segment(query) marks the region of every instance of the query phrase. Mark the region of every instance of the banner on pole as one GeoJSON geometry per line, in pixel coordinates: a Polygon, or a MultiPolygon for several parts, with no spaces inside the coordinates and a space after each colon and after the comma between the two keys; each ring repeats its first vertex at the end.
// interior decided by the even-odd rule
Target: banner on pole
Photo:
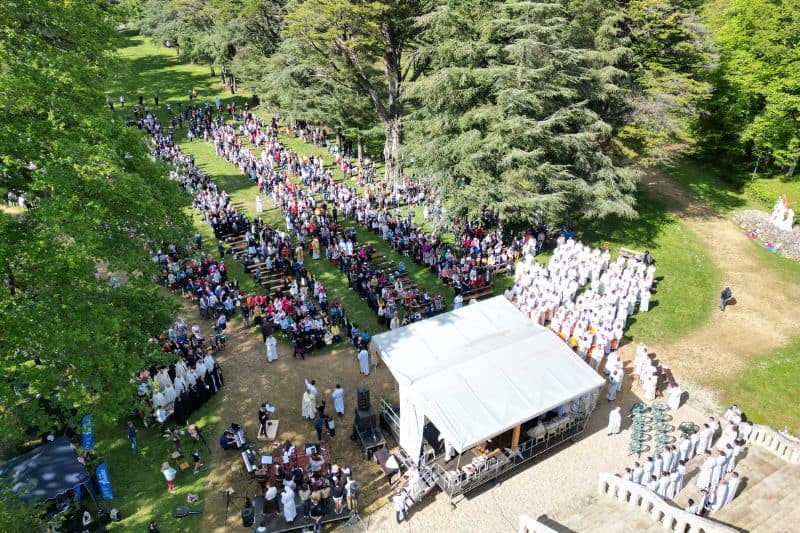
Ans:
{"type": "Polygon", "coordinates": [[[101,494],[104,500],[109,500],[113,499],[113,497],[110,479],[106,463],[101,463],[97,468],[96,475],[101,494]]]}
{"type": "Polygon", "coordinates": [[[83,418],[81,422],[82,442],[82,446],[84,450],[89,450],[93,449],[94,445],[93,425],[91,417],[91,414],[86,414],[83,418]]]}

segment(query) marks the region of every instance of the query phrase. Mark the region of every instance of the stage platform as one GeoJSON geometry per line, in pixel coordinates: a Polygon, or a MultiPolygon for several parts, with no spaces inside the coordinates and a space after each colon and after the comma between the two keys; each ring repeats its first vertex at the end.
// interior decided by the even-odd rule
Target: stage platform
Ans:
{"type": "MultiPolygon", "coordinates": [[[[301,530],[305,527],[311,528],[314,520],[302,518],[302,504],[299,496],[295,493],[295,502],[297,510],[297,516],[292,524],[287,523],[284,519],[283,513],[277,514],[269,514],[265,515],[263,511],[264,501],[264,496],[257,496],[254,503],[254,527],[258,527],[263,519],[265,521],[265,525],[270,533],[277,533],[301,530]]],[[[342,514],[333,513],[334,505],[332,499],[329,499],[329,513],[323,516],[322,523],[326,524],[348,519],[351,515],[344,504],[342,514]]],[[[278,496],[280,499],[280,492],[278,496]]]]}

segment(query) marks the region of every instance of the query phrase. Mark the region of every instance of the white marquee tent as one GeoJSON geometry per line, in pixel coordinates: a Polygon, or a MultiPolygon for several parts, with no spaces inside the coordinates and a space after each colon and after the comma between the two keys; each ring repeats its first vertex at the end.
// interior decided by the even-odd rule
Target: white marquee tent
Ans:
{"type": "Polygon", "coordinates": [[[399,384],[400,402],[400,445],[413,456],[420,450],[425,419],[429,419],[459,452],[467,450],[522,423],[601,387],[605,381],[584,362],[552,331],[531,321],[502,295],[394,330],[374,336],[372,348],[383,360],[399,384]]]}

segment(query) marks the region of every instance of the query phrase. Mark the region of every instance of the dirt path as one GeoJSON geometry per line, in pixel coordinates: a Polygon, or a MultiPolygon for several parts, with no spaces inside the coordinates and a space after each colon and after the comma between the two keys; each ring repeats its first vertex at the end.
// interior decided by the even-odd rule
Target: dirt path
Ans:
{"type": "Polygon", "coordinates": [[[722,274],[722,285],[731,287],[736,303],[722,312],[715,310],[708,322],[689,335],[671,343],[651,346],[674,371],[679,380],[711,383],[730,377],[744,368],[751,357],[768,352],[787,343],[800,332],[800,287],[787,281],[758,257],[752,245],[734,223],[697,200],[672,179],[659,172],[651,172],[642,180],[642,185],[658,196],[663,197],[671,208],[706,243],[708,255],[722,274]]]}
{"type": "MultiPolygon", "coordinates": [[[[216,356],[223,370],[225,385],[221,391],[222,401],[214,414],[218,421],[216,427],[208,430],[205,437],[210,447],[210,467],[205,476],[205,495],[202,531],[215,533],[241,529],[240,509],[245,495],[252,497],[259,487],[236,470],[242,463],[239,452],[222,450],[217,443],[221,430],[232,422],[241,424],[258,453],[270,454],[283,442],[290,439],[298,446],[317,440],[313,424],[300,416],[300,402],[304,386],[304,378],[315,379],[319,392],[318,400],[327,399],[327,413],[333,413],[333,404],[330,395],[337,382],[345,389],[345,418],[336,418],[337,430],[335,438],[325,437],[333,463],[351,466],[355,477],[365,486],[363,506],[370,507],[388,491],[383,473],[374,462],[365,460],[362,449],[349,439],[356,387],[363,382],[370,386],[372,403],[377,404],[380,393],[389,398],[396,397],[395,384],[385,367],[374,369],[367,378],[360,376],[354,348],[349,344],[343,344],[331,351],[308,354],[305,360],[293,359],[289,344],[278,342],[279,360],[267,364],[261,335],[256,328],[245,330],[238,315],[232,319],[226,332],[228,339],[226,348],[216,356]],[[277,408],[271,419],[279,421],[278,436],[275,442],[256,441],[258,424],[256,414],[262,402],[272,402],[277,408]],[[232,487],[235,492],[226,517],[224,490],[232,487]]],[[[198,319],[197,307],[184,298],[182,315],[189,324],[200,321],[203,333],[210,334],[213,324],[198,319]]]]}

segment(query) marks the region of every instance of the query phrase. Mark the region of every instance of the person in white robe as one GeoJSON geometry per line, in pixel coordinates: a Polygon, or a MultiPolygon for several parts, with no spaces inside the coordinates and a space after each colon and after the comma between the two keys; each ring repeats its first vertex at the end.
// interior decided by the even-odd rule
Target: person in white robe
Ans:
{"type": "Polygon", "coordinates": [[[256,213],[260,214],[261,213],[263,212],[263,203],[261,198],[261,194],[257,195],[255,201],[255,205],[256,213]]]}
{"type": "Polygon", "coordinates": [[[703,454],[710,449],[711,440],[713,435],[713,429],[710,428],[708,424],[704,424],[704,426],[698,433],[698,443],[696,455],[703,454]]]}
{"type": "Polygon", "coordinates": [[[310,381],[306,378],[304,378],[305,387],[311,394],[314,398],[315,399],[318,395],[318,391],[315,385],[315,380],[310,381]]]}
{"type": "Polygon", "coordinates": [[[644,470],[643,469],[639,462],[635,462],[633,471],[632,472],[632,481],[637,484],[641,484],[644,470]]]}
{"type": "Polygon", "coordinates": [[[716,486],[714,490],[714,496],[713,501],[710,507],[710,512],[716,512],[720,510],[725,504],[727,500],[727,491],[728,489],[726,480],[721,480],[716,486]]]}
{"type": "Polygon", "coordinates": [[[616,400],[617,393],[620,389],[622,384],[622,372],[618,370],[614,370],[609,377],[608,392],[607,390],[607,397],[608,402],[616,400]]]}
{"type": "Polygon", "coordinates": [[[676,410],[680,407],[681,399],[683,392],[681,388],[678,385],[671,387],[667,390],[667,404],[670,409],[676,410]]]}
{"type": "Polygon", "coordinates": [[[362,349],[358,352],[357,356],[359,363],[360,373],[365,376],[369,375],[369,355],[367,349],[362,349]]]}
{"type": "Polygon", "coordinates": [[[453,309],[455,310],[461,308],[463,304],[463,297],[461,294],[457,294],[454,299],[453,309]]]}
{"type": "Polygon", "coordinates": [[[726,465],[726,473],[731,473],[734,469],[739,456],[741,452],[741,447],[739,443],[737,443],[741,441],[737,441],[734,445],[730,447],[730,450],[728,454],[728,461],[726,465]]]}
{"type": "Polygon", "coordinates": [[[728,460],[724,452],[718,451],[715,460],[715,465],[712,471],[711,480],[711,484],[713,485],[719,482],[723,475],[725,470],[726,464],[728,460]]]}
{"type": "Polygon", "coordinates": [[[657,372],[654,368],[650,367],[651,369],[645,370],[645,374],[643,378],[643,387],[645,399],[648,401],[654,401],[656,397],[657,387],[658,381],[657,372]]]}
{"type": "Polygon", "coordinates": [[[315,401],[314,397],[308,389],[306,389],[303,394],[301,406],[301,414],[304,419],[312,420],[314,417],[316,409],[315,401]]]}
{"type": "Polygon", "coordinates": [[[284,519],[287,523],[293,523],[297,515],[295,500],[295,493],[291,488],[285,487],[283,494],[282,492],[281,501],[284,519]]]}
{"type": "Polygon", "coordinates": [[[440,433],[438,439],[442,444],[444,448],[445,452],[445,462],[449,462],[451,459],[457,455],[457,453],[454,447],[448,439],[444,435],[440,433]]]}
{"type": "Polygon", "coordinates": [[[266,351],[266,360],[270,363],[278,359],[277,342],[274,336],[270,335],[265,341],[266,351]]]}
{"type": "Polygon", "coordinates": [[[176,393],[179,395],[185,390],[187,389],[187,385],[185,380],[182,376],[178,375],[176,375],[174,382],[176,393]]]}
{"type": "Polygon", "coordinates": [[[610,411],[607,429],[607,435],[618,434],[621,428],[621,407],[616,407],[610,411]]]}
{"type": "Polygon", "coordinates": [[[650,480],[645,484],[645,487],[655,493],[657,492],[658,485],[658,481],[656,477],[655,476],[651,476],[650,480]]]}
{"type": "Polygon", "coordinates": [[[680,493],[683,488],[684,488],[686,472],[686,465],[684,461],[680,461],[677,467],[676,471],[679,475],[678,486],[676,492],[676,494],[680,493]]]}
{"type": "Polygon", "coordinates": [[[733,444],[738,436],[738,431],[736,427],[732,424],[727,424],[720,437],[717,442],[716,447],[721,450],[725,450],[729,444],[733,444]]]}
{"type": "Polygon", "coordinates": [[[648,457],[642,465],[643,471],[642,479],[642,483],[647,483],[654,474],[654,463],[652,457],[648,457]]]}
{"type": "Polygon", "coordinates": [[[727,481],[727,492],[724,506],[730,504],[735,497],[739,487],[740,481],[739,476],[737,472],[733,472],[730,476],[727,481]]]}
{"type": "Polygon", "coordinates": [[[689,438],[691,445],[688,456],[687,460],[691,459],[698,454],[699,446],[699,431],[692,434],[689,438]]]}
{"type": "Polygon", "coordinates": [[[690,453],[692,449],[692,444],[689,436],[684,435],[678,447],[678,455],[680,461],[686,461],[690,459],[690,453]]]}
{"type": "Polygon", "coordinates": [[[664,468],[663,461],[663,457],[660,455],[655,455],[653,462],[653,475],[660,479],[664,468]]]}
{"type": "Polygon", "coordinates": [[[640,299],[639,312],[648,312],[650,303],[651,295],[650,291],[647,289],[643,289],[640,295],[640,299]]]}
{"type": "Polygon", "coordinates": [[[713,469],[716,465],[716,460],[709,451],[705,453],[705,458],[700,468],[697,478],[696,486],[700,489],[706,489],[710,488],[713,469]]]}
{"type": "Polygon", "coordinates": [[[670,477],[666,473],[662,473],[662,476],[658,480],[657,489],[656,487],[656,492],[661,498],[666,498],[668,488],[670,481],[670,477]]]}
{"type": "Polygon", "coordinates": [[[181,377],[186,378],[188,371],[188,367],[185,361],[182,359],[176,363],[175,368],[176,375],[181,377]]]}
{"type": "Polygon", "coordinates": [[[336,384],[335,388],[331,395],[333,399],[335,412],[340,416],[344,416],[345,407],[344,406],[344,391],[340,384],[336,384]]]}
{"type": "Polygon", "coordinates": [[[666,498],[672,500],[674,499],[677,494],[679,487],[680,475],[677,470],[669,474],[669,482],[666,493],[666,498]]]}

